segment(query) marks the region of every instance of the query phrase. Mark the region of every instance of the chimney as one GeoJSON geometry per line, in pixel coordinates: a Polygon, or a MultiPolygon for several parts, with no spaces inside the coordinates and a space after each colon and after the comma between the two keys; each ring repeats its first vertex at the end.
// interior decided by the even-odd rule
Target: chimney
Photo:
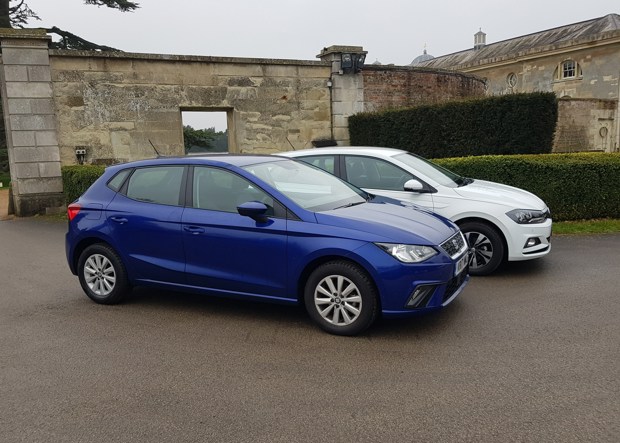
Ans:
{"type": "Polygon", "coordinates": [[[474,36],[474,50],[478,50],[482,48],[486,45],[486,34],[480,30],[474,36]]]}

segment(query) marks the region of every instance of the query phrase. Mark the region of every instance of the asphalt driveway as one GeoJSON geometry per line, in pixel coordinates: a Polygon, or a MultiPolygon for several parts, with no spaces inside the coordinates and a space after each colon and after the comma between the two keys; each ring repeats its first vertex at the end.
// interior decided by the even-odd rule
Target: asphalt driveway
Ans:
{"type": "Polygon", "coordinates": [[[64,261],[64,223],[32,218],[0,221],[0,442],[377,442],[381,441],[562,442],[617,442],[620,438],[620,295],[619,283],[620,235],[554,237],[552,254],[542,260],[515,264],[493,276],[474,278],[458,300],[440,313],[415,319],[381,322],[360,338],[333,337],[315,328],[301,309],[252,303],[240,303],[191,295],[140,290],[119,306],[99,306],[87,299],[64,261]]]}

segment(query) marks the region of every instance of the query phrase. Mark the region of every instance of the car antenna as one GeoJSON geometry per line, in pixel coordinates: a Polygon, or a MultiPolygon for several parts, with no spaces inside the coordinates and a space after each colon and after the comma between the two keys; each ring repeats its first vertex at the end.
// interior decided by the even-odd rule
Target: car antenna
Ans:
{"type": "Polygon", "coordinates": [[[158,151],[155,146],[149,138],[148,140],[149,142],[156,153],[158,158],[162,156],[161,155],[158,151]]]}

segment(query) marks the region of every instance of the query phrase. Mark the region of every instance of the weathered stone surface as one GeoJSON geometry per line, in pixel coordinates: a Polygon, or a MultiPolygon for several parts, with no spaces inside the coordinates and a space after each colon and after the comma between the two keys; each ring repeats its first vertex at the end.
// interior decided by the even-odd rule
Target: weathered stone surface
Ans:
{"type": "Polygon", "coordinates": [[[4,67],[4,72],[6,82],[24,82],[28,81],[28,69],[26,66],[16,65],[9,65],[4,67]]]}
{"type": "Polygon", "coordinates": [[[2,52],[2,60],[5,65],[42,65],[44,66],[49,64],[49,53],[47,48],[38,49],[25,47],[23,48],[7,47],[3,47],[2,52]]]}
{"type": "MultiPolygon", "coordinates": [[[[50,162],[57,162],[59,166],[60,158],[59,151],[57,146],[46,146],[42,147],[16,147],[13,151],[13,162],[18,163],[27,163],[50,162]]],[[[45,176],[47,175],[39,174],[41,176],[45,176]]]]}
{"type": "Polygon", "coordinates": [[[11,129],[18,131],[33,130],[52,130],[56,129],[55,119],[55,115],[10,115],[11,129]]]}
{"type": "Polygon", "coordinates": [[[46,178],[61,177],[61,167],[59,161],[55,161],[53,162],[42,162],[38,164],[39,168],[39,173],[40,177],[46,178]]]}
{"type": "Polygon", "coordinates": [[[52,87],[50,83],[36,83],[14,82],[7,82],[6,86],[7,90],[7,98],[47,98],[52,97],[52,87]]]}
{"type": "Polygon", "coordinates": [[[27,70],[28,72],[28,80],[32,82],[47,82],[51,81],[51,72],[49,66],[28,66],[27,70]]]}
{"type": "Polygon", "coordinates": [[[36,145],[40,147],[46,146],[50,146],[57,150],[58,150],[58,140],[56,131],[37,131],[35,134],[36,141],[36,145]]]}
{"type": "Polygon", "coordinates": [[[19,131],[13,130],[12,132],[11,130],[13,145],[15,147],[30,146],[34,146],[36,142],[35,141],[35,131],[19,131]]]}

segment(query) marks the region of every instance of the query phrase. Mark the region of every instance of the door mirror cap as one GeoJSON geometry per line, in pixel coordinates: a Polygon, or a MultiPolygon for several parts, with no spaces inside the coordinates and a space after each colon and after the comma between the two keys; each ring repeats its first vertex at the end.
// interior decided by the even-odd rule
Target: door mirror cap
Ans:
{"type": "Polygon", "coordinates": [[[253,219],[258,222],[267,222],[268,218],[266,214],[268,207],[263,203],[255,201],[249,201],[237,206],[237,210],[239,214],[243,216],[247,216],[253,219]]]}
{"type": "Polygon", "coordinates": [[[411,179],[404,183],[404,190],[406,191],[419,192],[424,192],[425,190],[424,186],[419,180],[415,179],[411,179]]]}

